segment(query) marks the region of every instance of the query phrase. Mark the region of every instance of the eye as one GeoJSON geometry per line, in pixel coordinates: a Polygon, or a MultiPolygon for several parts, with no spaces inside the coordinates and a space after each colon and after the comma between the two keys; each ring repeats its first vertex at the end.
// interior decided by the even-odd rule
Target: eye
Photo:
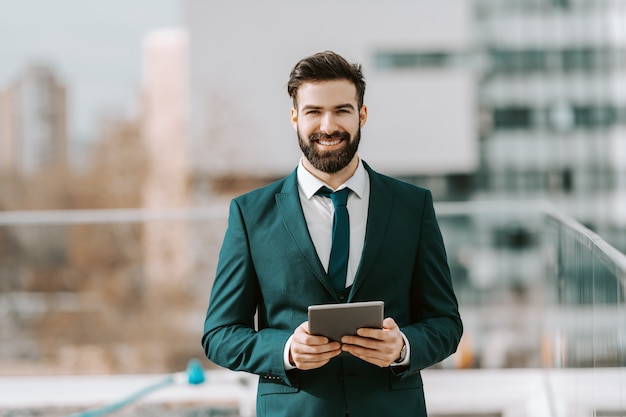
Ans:
{"type": "Polygon", "coordinates": [[[336,108],[336,113],[339,114],[352,114],[353,112],[353,108],[350,106],[341,106],[336,108]]]}

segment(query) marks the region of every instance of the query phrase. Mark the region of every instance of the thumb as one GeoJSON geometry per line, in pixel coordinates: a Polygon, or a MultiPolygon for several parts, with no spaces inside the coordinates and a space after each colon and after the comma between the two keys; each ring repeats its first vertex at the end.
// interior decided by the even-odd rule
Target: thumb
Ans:
{"type": "Polygon", "coordinates": [[[392,329],[398,328],[398,326],[393,318],[389,317],[388,317],[384,319],[383,324],[383,329],[388,330],[394,330],[392,329]]]}

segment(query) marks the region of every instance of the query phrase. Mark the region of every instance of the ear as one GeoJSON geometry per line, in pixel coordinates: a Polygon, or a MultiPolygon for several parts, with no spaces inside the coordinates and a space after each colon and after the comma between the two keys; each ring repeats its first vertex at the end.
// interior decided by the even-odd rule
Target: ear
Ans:
{"type": "Polygon", "coordinates": [[[361,129],[365,124],[367,120],[368,113],[367,106],[365,105],[363,105],[360,110],[359,113],[360,125],[361,129]]]}
{"type": "Polygon", "coordinates": [[[291,110],[291,123],[293,127],[293,128],[297,130],[298,113],[296,109],[292,107],[291,110]]]}

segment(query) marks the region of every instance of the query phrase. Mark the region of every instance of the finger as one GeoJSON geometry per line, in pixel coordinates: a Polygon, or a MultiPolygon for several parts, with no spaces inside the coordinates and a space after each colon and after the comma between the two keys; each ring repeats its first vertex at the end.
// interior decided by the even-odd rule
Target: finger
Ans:
{"type": "Polygon", "coordinates": [[[302,323],[295,329],[294,334],[310,334],[309,332],[308,325],[308,321],[307,323],[306,321],[302,323]]]}
{"type": "Polygon", "coordinates": [[[322,336],[302,335],[294,335],[293,340],[297,343],[308,346],[321,346],[333,344],[333,343],[338,344],[338,342],[329,342],[328,338],[322,336]]]}
{"type": "Polygon", "coordinates": [[[388,330],[392,330],[398,328],[398,326],[393,318],[389,317],[388,317],[384,319],[383,324],[383,329],[388,330]]]}
{"type": "Polygon", "coordinates": [[[298,369],[305,370],[318,368],[326,364],[333,358],[341,353],[341,349],[337,349],[336,351],[332,351],[321,354],[300,354],[298,353],[292,354],[292,358],[298,369]]]}
{"type": "Polygon", "coordinates": [[[389,317],[383,321],[383,329],[367,328],[361,328],[357,329],[357,335],[359,336],[377,339],[380,340],[389,340],[389,334],[400,330],[398,326],[393,318],[389,317]]]}
{"type": "Polygon", "coordinates": [[[327,343],[318,343],[320,344],[312,343],[301,343],[296,340],[294,344],[292,341],[292,350],[298,353],[315,355],[333,351],[340,350],[341,345],[337,342],[327,343]]]}
{"type": "Polygon", "coordinates": [[[299,360],[303,362],[312,362],[310,363],[318,362],[327,361],[331,359],[341,353],[341,348],[335,350],[319,353],[313,353],[295,352],[293,356],[294,360],[299,360]]]}
{"type": "Polygon", "coordinates": [[[357,329],[357,336],[345,336],[342,340],[343,343],[351,343],[359,339],[368,339],[377,341],[382,342],[392,342],[398,339],[401,335],[400,331],[396,329],[392,330],[385,330],[365,328],[357,329]]]}
{"type": "Polygon", "coordinates": [[[377,329],[365,328],[361,328],[357,330],[357,335],[363,337],[377,340],[385,342],[390,342],[394,343],[398,341],[402,336],[399,327],[392,320],[392,324],[389,328],[377,329]]]}
{"type": "Polygon", "coordinates": [[[364,338],[362,343],[353,345],[346,345],[349,346],[353,346],[352,350],[357,352],[362,355],[367,356],[378,358],[384,361],[391,361],[397,358],[396,349],[394,344],[372,341],[364,338]]]}
{"type": "Polygon", "coordinates": [[[368,328],[359,328],[361,329],[357,329],[357,335],[363,338],[367,338],[379,340],[384,340],[386,337],[386,333],[388,333],[384,330],[368,328]]]}
{"type": "Polygon", "coordinates": [[[353,345],[363,347],[369,349],[378,349],[379,345],[384,343],[381,339],[377,339],[373,337],[348,336],[347,336],[345,336],[341,339],[343,344],[353,345]]]}
{"type": "Polygon", "coordinates": [[[294,331],[294,335],[293,340],[298,343],[306,345],[323,345],[329,343],[329,339],[323,336],[311,335],[308,331],[308,323],[304,322],[294,331]]]}
{"type": "Polygon", "coordinates": [[[373,350],[351,345],[343,345],[341,350],[348,352],[352,355],[365,361],[380,367],[386,367],[390,365],[392,361],[388,356],[383,355],[381,356],[379,351],[373,350]]]}

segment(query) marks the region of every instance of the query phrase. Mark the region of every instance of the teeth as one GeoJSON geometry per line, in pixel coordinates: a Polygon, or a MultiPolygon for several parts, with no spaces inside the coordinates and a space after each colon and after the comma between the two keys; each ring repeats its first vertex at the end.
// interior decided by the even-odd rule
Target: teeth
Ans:
{"type": "Polygon", "coordinates": [[[335,139],[337,140],[319,140],[319,143],[324,146],[330,146],[338,144],[341,140],[339,139],[335,139]]]}

